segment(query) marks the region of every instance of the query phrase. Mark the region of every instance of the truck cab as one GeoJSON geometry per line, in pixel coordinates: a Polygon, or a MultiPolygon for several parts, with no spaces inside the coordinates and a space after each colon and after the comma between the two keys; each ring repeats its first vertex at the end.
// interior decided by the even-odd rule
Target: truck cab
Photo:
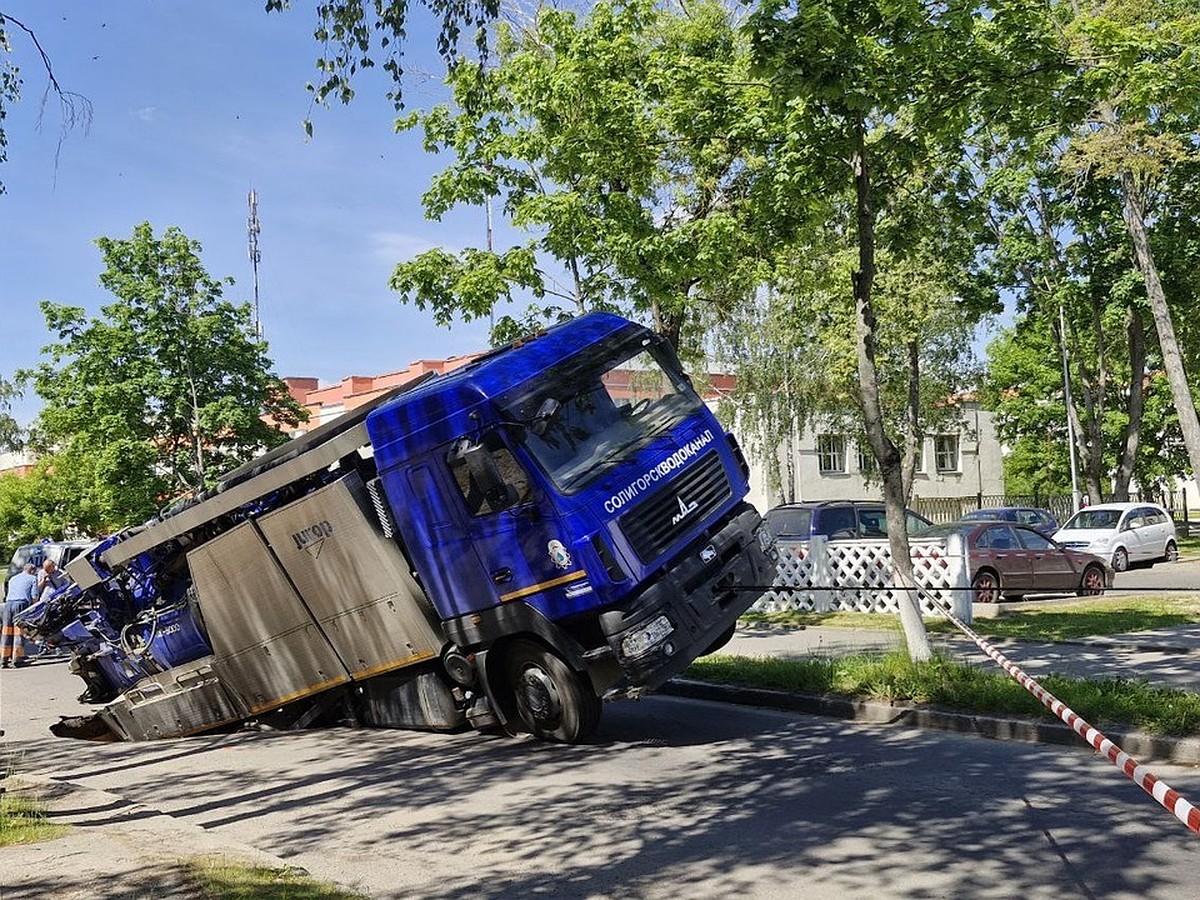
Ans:
{"type": "Polygon", "coordinates": [[[573,692],[550,675],[543,652],[583,681],[580,694],[611,698],[658,687],[698,655],[726,641],[738,617],[773,579],[771,548],[759,532],[759,515],[741,500],[748,491],[746,465],[740,451],[696,393],[667,343],[647,330],[613,315],[594,313],[437,381],[374,411],[367,420],[378,472],[405,547],[457,653],[474,662],[468,677],[485,689],[500,715],[552,736],[563,736],[553,714],[548,726],[529,710],[573,692]]]}

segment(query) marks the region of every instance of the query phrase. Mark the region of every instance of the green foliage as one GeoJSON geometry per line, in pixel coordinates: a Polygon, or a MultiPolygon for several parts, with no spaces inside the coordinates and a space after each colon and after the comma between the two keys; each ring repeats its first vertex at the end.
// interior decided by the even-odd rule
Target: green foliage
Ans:
{"type": "Polygon", "coordinates": [[[0,452],[6,451],[17,451],[22,448],[24,440],[23,430],[11,413],[11,405],[13,401],[20,398],[22,391],[18,385],[0,377],[0,452]]]}
{"type": "Polygon", "coordinates": [[[70,519],[89,531],[99,525],[103,530],[146,518],[174,496],[202,490],[226,470],[287,439],[265,416],[281,426],[294,425],[302,414],[279,379],[271,374],[266,344],[253,333],[248,305],[230,303],[222,298],[223,285],[209,276],[199,260],[200,245],[172,226],[157,238],[148,223],[141,224],[130,239],[98,239],[105,266],[100,281],[117,298],[92,319],[81,308],[47,302],[41,304],[49,329],[58,339],[42,350],[45,361],[26,374],[45,405],[34,428],[37,449],[51,455],[41,475],[60,484],[70,484],[80,514],[70,519]]]}
{"type": "MultiPolygon", "coordinates": [[[[403,62],[412,3],[407,0],[326,0],[317,5],[317,21],[313,36],[322,49],[315,65],[320,74],[319,80],[306,86],[316,102],[325,103],[331,97],[348,104],[354,97],[353,81],[360,71],[380,66],[392,79],[392,88],[387,94],[398,110],[403,107],[403,62]]],[[[475,49],[485,59],[488,51],[487,27],[496,17],[500,8],[499,0],[416,0],[439,21],[437,49],[448,62],[458,53],[463,30],[473,31],[475,49]]],[[[284,11],[292,5],[292,0],[265,0],[266,12],[284,11]]],[[[305,120],[304,129],[311,137],[312,121],[305,120]]]]}
{"type": "Polygon", "coordinates": [[[762,145],[770,139],[765,88],[748,80],[748,54],[725,10],[710,2],[691,7],[687,16],[672,15],[648,0],[598,4],[586,18],[565,10],[542,8],[527,29],[500,28],[494,66],[456,65],[449,76],[457,103],[401,119],[398,129],[421,128],[430,152],[453,151],[454,162],[436,177],[424,197],[427,215],[436,220],[456,205],[497,201],[514,225],[532,235],[525,246],[497,253],[471,248],[455,255],[439,249],[397,267],[392,283],[406,301],[433,311],[439,321],[482,318],[517,289],[558,302],[560,309],[618,308],[629,314],[652,318],[660,331],[676,342],[701,305],[719,309],[749,294],[760,281],[764,245],[755,235],[759,211],[749,199],[762,145]]]}

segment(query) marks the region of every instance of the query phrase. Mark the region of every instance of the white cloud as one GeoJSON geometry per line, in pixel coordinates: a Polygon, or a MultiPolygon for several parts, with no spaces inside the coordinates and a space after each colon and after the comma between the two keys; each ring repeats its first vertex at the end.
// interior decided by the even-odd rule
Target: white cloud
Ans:
{"type": "Polygon", "coordinates": [[[148,123],[154,121],[156,113],[156,107],[143,107],[134,111],[133,115],[140,120],[148,123]]]}
{"type": "Polygon", "coordinates": [[[402,261],[409,260],[422,253],[441,245],[426,238],[402,232],[377,232],[367,235],[372,258],[390,266],[402,261]]]}

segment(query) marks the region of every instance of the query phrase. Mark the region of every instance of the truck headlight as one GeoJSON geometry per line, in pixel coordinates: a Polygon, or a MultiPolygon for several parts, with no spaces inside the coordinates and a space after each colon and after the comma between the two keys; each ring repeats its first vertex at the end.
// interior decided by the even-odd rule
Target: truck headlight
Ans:
{"type": "Polygon", "coordinates": [[[621,645],[622,655],[627,658],[634,658],[639,657],[647,653],[672,633],[673,627],[665,615],[660,615],[648,623],[633,631],[623,638],[621,645]]]}

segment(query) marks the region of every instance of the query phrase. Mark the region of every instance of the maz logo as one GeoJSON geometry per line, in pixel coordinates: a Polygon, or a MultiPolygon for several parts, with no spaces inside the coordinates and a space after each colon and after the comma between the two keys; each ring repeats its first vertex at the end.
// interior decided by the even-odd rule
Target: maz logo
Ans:
{"type": "Polygon", "coordinates": [[[698,501],[693,501],[687,504],[684,503],[682,496],[677,497],[679,505],[679,511],[672,519],[672,525],[676,525],[698,508],[698,501]]]}

